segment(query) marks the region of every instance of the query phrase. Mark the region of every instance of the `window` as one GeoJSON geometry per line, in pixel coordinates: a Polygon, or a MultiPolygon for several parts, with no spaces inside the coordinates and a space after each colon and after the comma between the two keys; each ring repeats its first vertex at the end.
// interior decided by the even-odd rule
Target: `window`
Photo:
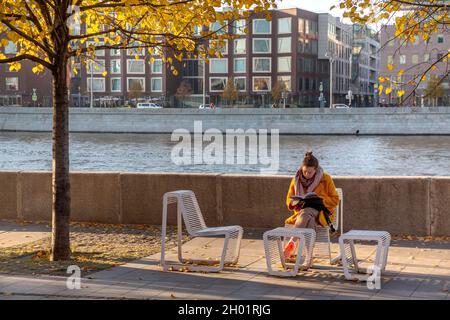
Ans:
{"type": "Polygon", "coordinates": [[[121,78],[111,78],[111,91],[114,92],[118,92],[122,91],[121,84],[121,78]]]}
{"type": "MultiPolygon", "coordinates": [[[[93,78],[92,85],[92,92],[105,92],[105,78],[93,78]]],[[[88,78],[87,81],[87,91],[90,92],[91,92],[91,78],[88,78]]]]}
{"type": "Polygon", "coordinates": [[[121,54],[121,50],[119,49],[111,49],[110,52],[110,56],[120,56],[121,54]]]}
{"type": "Polygon", "coordinates": [[[427,53],[425,53],[424,56],[424,62],[429,62],[430,55],[427,53]]]}
{"type": "Polygon", "coordinates": [[[151,91],[154,92],[162,92],[162,78],[152,78],[151,81],[151,91]]]}
{"type": "Polygon", "coordinates": [[[142,56],[146,55],[144,53],[144,51],[145,53],[144,48],[130,48],[132,49],[127,49],[127,55],[130,56],[134,56],[139,55],[137,56],[142,56]]]}
{"type": "Polygon", "coordinates": [[[244,77],[235,77],[234,79],[234,83],[236,90],[241,91],[246,91],[246,78],[244,77]]]}
{"type": "Polygon", "coordinates": [[[393,64],[394,62],[393,56],[392,55],[388,55],[387,60],[387,61],[389,64],[393,64]]]}
{"type": "Polygon", "coordinates": [[[287,91],[291,91],[291,76],[278,76],[278,81],[283,83],[285,86],[285,90],[287,91]]]}
{"type": "Polygon", "coordinates": [[[111,60],[111,72],[112,74],[116,74],[121,73],[121,60],[111,60]]]}
{"type": "MultiPolygon", "coordinates": [[[[91,41],[87,41],[86,44],[87,47],[92,46],[100,46],[104,44],[103,42],[97,42],[91,41]]],[[[105,50],[103,49],[101,50],[95,50],[95,55],[98,56],[104,56],[105,54],[105,50]]]]}
{"type": "Polygon", "coordinates": [[[7,54],[16,54],[17,52],[17,47],[15,43],[14,42],[9,40],[7,45],[4,48],[4,53],[7,54]]]}
{"type": "Polygon", "coordinates": [[[412,55],[412,63],[414,64],[418,64],[419,60],[419,56],[417,54],[413,54],[415,55],[412,55]]]}
{"type": "Polygon", "coordinates": [[[162,59],[155,59],[151,64],[151,72],[154,74],[161,74],[162,72],[162,68],[163,64],[162,63],[162,59]]]}
{"type": "Polygon", "coordinates": [[[246,22],[244,19],[242,19],[234,21],[234,33],[237,34],[245,34],[246,22]]]}
{"type": "Polygon", "coordinates": [[[224,54],[228,54],[228,40],[223,40],[223,42],[221,43],[217,40],[211,40],[209,43],[211,48],[213,48],[218,52],[219,52],[224,55],[224,54]]]}
{"type": "Polygon", "coordinates": [[[246,52],[246,39],[244,38],[240,39],[235,39],[234,42],[234,53],[237,54],[245,54],[246,52]]]}
{"type": "Polygon", "coordinates": [[[399,59],[400,57],[400,64],[406,64],[406,55],[400,55],[399,59]]]}
{"type": "Polygon", "coordinates": [[[271,58],[253,58],[253,72],[271,72],[271,58]]]}
{"type": "Polygon", "coordinates": [[[227,20],[224,20],[223,24],[217,21],[211,24],[210,27],[210,31],[215,32],[216,32],[217,35],[221,35],[227,33],[228,24],[227,20]]]}
{"type": "Polygon", "coordinates": [[[212,58],[214,59],[210,59],[210,73],[228,73],[228,59],[226,58],[220,59],[212,58]]]}
{"type": "Polygon", "coordinates": [[[191,59],[186,59],[184,60],[183,61],[183,66],[181,69],[183,78],[184,77],[199,77],[203,76],[204,61],[203,60],[191,59]]]}
{"type": "Polygon", "coordinates": [[[291,37],[284,37],[278,39],[278,53],[291,53],[291,37]]]}
{"type": "Polygon", "coordinates": [[[264,39],[256,38],[254,39],[253,40],[253,53],[270,53],[271,51],[271,39],[264,39]]]}
{"type": "Polygon", "coordinates": [[[278,19],[278,33],[280,34],[287,33],[291,33],[292,27],[292,22],[291,24],[292,19],[289,17],[287,18],[282,18],[278,19]]]}
{"type": "Polygon", "coordinates": [[[129,59],[131,60],[127,60],[127,73],[132,74],[145,74],[145,61],[142,59],[136,60],[132,59],[134,60],[129,59]]]}
{"type": "Polygon", "coordinates": [[[210,91],[223,91],[226,85],[227,78],[225,77],[211,77],[210,80],[210,91]]]}
{"type": "Polygon", "coordinates": [[[92,68],[92,73],[97,74],[102,74],[105,70],[106,72],[105,64],[105,60],[96,60],[94,61],[90,61],[87,63],[87,67],[86,67],[88,75],[89,74],[91,74],[91,66],[92,68]]]}
{"type": "Polygon", "coordinates": [[[444,36],[442,35],[438,35],[437,38],[437,43],[444,43],[444,36]]]}
{"type": "Polygon", "coordinates": [[[305,23],[304,19],[300,18],[299,17],[298,24],[298,32],[300,33],[304,33],[304,29],[305,23]]]}
{"type": "Polygon", "coordinates": [[[254,92],[263,91],[270,91],[271,89],[271,78],[269,77],[253,77],[253,90],[254,92]]]}
{"type": "Polygon", "coordinates": [[[201,34],[202,30],[203,27],[201,25],[197,25],[195,26],[194,27],[194,35],[198,36],[199,35],[201,34]]]}
{"type": "Polygon", "coordinates": [[[18,77],[7,77],[5,78],[6,90],[11,91],[17,91],[19,90],[19,86],[18,77]]]}
{"type": "Polygon", "coordinates": [[[291,72],[291,57],[278,57],[278,72],[291,72]]]}
{"type": "Polygon", "coordinates": [[[127,91],[130,92],[144,92],[145,90],[145,78],[127,78],[127,91]]]}
{"type": "Polygon", "coordinates": [[[244,58],[235,58],[234,61],[234,72],[237,73],[245,73],[246,71],[246,59],[244,58]]]}
{"type": "Polygon", "coordinates": [[[268,21],[264,19],[254,19],[253,22],[253,34],[271,34],[271,21],[268,21]]]}

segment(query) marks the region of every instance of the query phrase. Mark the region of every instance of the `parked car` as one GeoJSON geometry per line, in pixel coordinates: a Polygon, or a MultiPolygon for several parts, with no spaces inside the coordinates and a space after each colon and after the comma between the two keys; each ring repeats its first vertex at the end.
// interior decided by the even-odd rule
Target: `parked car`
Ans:
{"type": "Polygon", "coordinates": [[[154,103],[145,103],[141,102],[137,104],[137,108],[140,109],[159,109],[163,107],[154,103]]]}
{"type": "Polygon", "coordinates": [[[333,108],[349,108],[351,107],[345,104],[333,104],[333,108]]]}
{"type": "Polygon", "coordinates": [[[209,105],[205,104],[201,104],[198,109],[208,109],[209,107],[209,105]]]}

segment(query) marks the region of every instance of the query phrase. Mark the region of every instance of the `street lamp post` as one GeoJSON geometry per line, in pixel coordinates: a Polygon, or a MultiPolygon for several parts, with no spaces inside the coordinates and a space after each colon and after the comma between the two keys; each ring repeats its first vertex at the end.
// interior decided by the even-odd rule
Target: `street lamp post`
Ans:
{"type": "Polygon", "coordinates": [[[94,106],[94,102],[93,85],[93,62],[94,61],[90,60],[90,77],[91,81],[90,86],[90,108],[93,108],[94,106]]]}
{"type": "Polygon", "coordinates": [[[203,60],[203,92],[202,103],[203,107],[205,107],[206,101],[206,56],[203,60]]]}
{"type": "Polygon", "coordinates": [[[330,89],[329,87],[330,95],[330,107],[331,109],[333,105],[332,101],[333,102],[333,65],[334,59],[332,55],[328,52],[326,52],[325,55],[325,57],[328,57],[330,65],[330,89]]]}

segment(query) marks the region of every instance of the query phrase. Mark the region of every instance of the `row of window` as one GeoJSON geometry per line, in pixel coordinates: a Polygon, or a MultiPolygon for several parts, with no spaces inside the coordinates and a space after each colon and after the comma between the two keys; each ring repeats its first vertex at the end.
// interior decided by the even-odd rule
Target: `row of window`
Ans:
{"type": "MultiPolygon", "coordinates": [[[[418,64],[420,59],[418,54],[413,54],[411,57],[411,61],[409,61],[413,64],[418,64]]],[[[403,65],[407,63],[407,56],[405,55],[399,55],[399,59],[398,61],[400,65],[403,65]]],[[[430,54],[429,53],[425,53],[424,55],[423,53],[423,58],[422,62],[429,62],[430,58],[430,54]]],[[[388,55],[387,59],[387,63],[389,64],[393,64],[395,63],[393,55],[388,55]]],[[[439,57],[440,56],[436,57],[439,58],[439,57]]]]}
{"type": "MultiPolygon", "coordinates": [[[[271,76],[257,77],[256,76],[251,79],[253,79],[253,85],[252,87],[254,92],[265,91],[270,91],[272,87],[271,82],[271,76]]],[[[145,78],[127,78],[127,92],[131,93],[134,92],[145,92],[145,78]]],[[[210,92],[222,92],[225,88],[229,77],[210,77],[209,82],[210,92]]],[[[92,92],[106,92],[106,78],[92,78],[92,92]]],[[[234,84],[237,91],[246,91],[246,77],[234,77],[234,84]]],[[[122,78],[111,78],[111,92],[122,92],[122,78]]],[[[151,78],[151,92],[162,92],[162,78],[151,78]]],[[[279,76],[277,79],[285,84],[286,90],[291,91],[291,76],[279,76]]],[[[91,92],[91,79],[87,78],[87,91],[91,92]]]]}
{"type": "MultiPolygon", "coordinates": [[[[268,38],[252,38],[252,53],[272,53],[272,39],[268,38]]],[[[291,44],[292,42],[291,37],[282,37],[278,39],[277,53],[291,53],[291,44]]],[[[246,54],[247,52],[246,44],[247,38],[240,38],[233,41],[234,46],[233,51],[234,54],[246,54]]],[[[210,44],[214,42],[213,47],[217,47],[217,51],[223,54],[223,55],[228,54],[228,40],[224,40],[224,45],[219,47],[218,43],[214,43],[216,40],[211,40],[210,44]]]]}
{"type": "MultiPolygon", "coordinates": [[[[404,43],[404,39],[397,38],[388,42],[388,46],[401,45],[404,43]]],[[[415,38],[415,41],[411,44],[415,45],[419,45],[422,42],[426,44],[429,44],[432,40],[432,36],[430,36],[427,41],[421,41],[421,38],[419,37],[415,38]]],[[[444,35],[437,35],[436,38],[436,42],[439,44],[443,44],[445,40],[445,39],[444,35]]]]}
{"type": "MultiPolygon", "coordinates": [[[[272,21],[268,21],[264,19],[252,19],[252,34],[272,34],[272,21]]],[[[292,17],[286,17],[284,18],[277,18],[277,34],[288,34],[292,33],[292,17]]],[[[299,19],[299,32],[306,33],[318,33],[318,28],[317,21],[313,21],[301,19],[299,19]]],[[[236,20],[232,26],[232,32],[235,34],[245,34],[244,31],[248,24],[246,20],[240,19],[241,20],[236,20]]],[[[222,23],[216,22],[210,25],[210,30],[219,34],[224,34],[228,32],[227,27],[228,22],[226,20],[222,23]]],[[[195,31],[198,35],[200,32],[202,27],[197,27],[195,31]]]]}
{"type": "MultiPolygon", "coordinates": [[[[271,76],[256,76],[252,78],[252,92],[263,92],[272,90],[271,76]]],[[[211,77],[209,80],[210,92],[221,92],[225,89],[228,79],[227,77],[211,77]]],[[[241,91],[246,91],[246,77],[235,77],[233,79],[236,90],[241,91]]],[[[291,76],[278,76],[277,81],[283,83],[287,91],[291,91],[291,76]]]]}
{"type": "MultiPolygon", "coordinates": [[[[253,57],[253,72],[260,72],[264,73],[272,71],[272,58],[268,57],[253,57]]],[[[211,74],[218,73],[228,73],[228,58],[214,58],[210,60],[209,70],[211,74]]],[[[277,72],[291,72],[291,57],[289,56],[277,57],[277,72]]],[[[245,73],[247,66],[246,67],[247,59],[245,58],[235,58],[233,61],[233,69],[234,73],[245,73]]]]}
{"type": "MultiPolygon", "coordinates": [[[[136,78],[128,77],[126,82],[127,86],[127,92],[145,92],[146,85],[146,78],[136,78]]],[[[93,92],[106,92],[106,78],[93,78],[91,84],[91,80],[89,77],[87,80],[87,91],[91,93],[91,85],[93,92]]],[[[110,92],[122,92],[122,78],[111,78],[110,81],[111,87],[110,92]]],[[[162,78],[151,78],[151,85],[150,90],[153,92],[162,92],[162,78]]]]}
{"type": "MultiPolygon", "coordinates": [[[[132,74],[145,74],[145,67],[146,61],[143,59],[129,59],[126,61],[127,65],[127,73],[132,74]]],[[[106,67],[105,60],[101,59],[97,59],[94,61],[92,61],[87,64],[86,69],[88,74],[92,73],[96,74],[100,74],[106,71],[106,67]]],[[[112,74],[118,74],[122,73],[121,66],[121,59],[111,59],[110,62],[110,68],[109,72],[112,74]]],[[[155,59],[151,64],[151,73],[156,74],[162,74],[163,70],[163,64],[161,59],[155,59]]]]}

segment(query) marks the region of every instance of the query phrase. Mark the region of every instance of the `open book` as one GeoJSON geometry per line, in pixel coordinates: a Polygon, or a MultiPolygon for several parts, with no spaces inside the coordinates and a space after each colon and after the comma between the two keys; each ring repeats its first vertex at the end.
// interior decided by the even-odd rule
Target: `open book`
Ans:
{"type": "Polygon", "coordinates": [[[302,196],[300,196],[294,195],[290,197],[293,200],[297,200],[304,201],[310,199],[323,199],[317,195],[317,194],[313,192],[309,192],[302,196]]]}

